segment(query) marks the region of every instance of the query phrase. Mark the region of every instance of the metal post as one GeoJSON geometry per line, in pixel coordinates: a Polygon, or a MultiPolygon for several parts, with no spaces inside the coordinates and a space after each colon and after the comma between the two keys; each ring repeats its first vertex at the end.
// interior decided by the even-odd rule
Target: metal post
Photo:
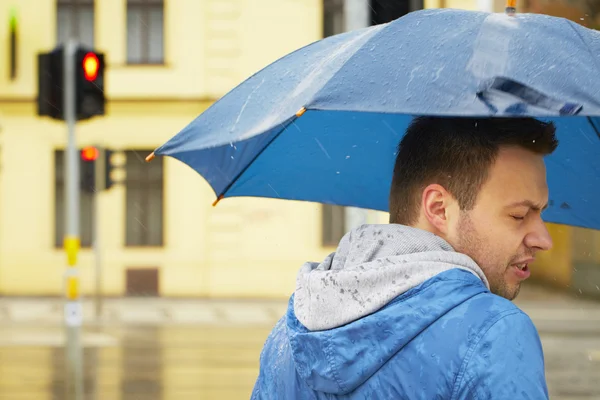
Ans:
{"type": "MultiPolygon", "coordinates": [[[[345,0],[344,9],[345,27],[346,31],[351,31],[361,29],[370,26],[370,16],[371,10],[369,0],[345,0]]],[[[357,227],[363,224],[369,223],[369,211],[361,208],[347,207],[345,210],[345,227],[347,231],[357,227]]]]}
{"type": "Polygon", "coordinates": [[[494,12],[494,1],[492,0],[477,0],[477,7],[479,11],[489,12],[490,13],[494,12]]]}
{"type": "Polygon", "coordinates": [[[92,214],[93,228],[93,246],[95,266],[95,312],[96,320],[99,322],[102,316],[103,305],[102,282],[102,266],[100,232],[100,192],[105,191],[107,183],[105,175],[107,159],[108,150],[97,144],[98,156],[94,162],[95,166],[94,174],[95,188],[93,196],[92,214]]]}
{"type": "Polygon", "coordinates": [[[369,4],[369,0],[345,0],[344,5],[344,13],[345,27],[346,31],[351,31],[368,27],[370,24],[371,9],[369,4]]]}
{"type": "MultiPolygon", "coordinates": [[[[93,235],[93,246],[95,265],[95,312],[96,320],[100,321],[102,314],[103,303],[102,294],[102,280],[101,257],[99,233],[100,231],[98,214],[99,216],[99,190],[95,190],[93,196],[92,213],[93,235]]],[[[96,161],[96,170],[100,166],[96,161]]],[[[98,176],[98,172],[96,172],[96,176],[98,176]]]]}
{"type": "Polygon", "coordinates": [[[79,272],[77,266],[77,254],[80,247],[79,218],[80,214],[79,195],[79,157],[76,145],[75,134],[76,117],[75,112],[75,53],[77,45],[75,41],[69,40],[65,46],[64,57],[64,77],[65,89],[64,105],[65,119],[68,130],[65,172],[66,181],[65,192],[66,203],[65,208],[65,232],[64,245],[67,256],[68,266],[65,275],[65,289],[66,301],[65,305],[66,355],[66,373],[65,398],[71,400],[83,400],[83,366],[81,343],[82,306],[80,300],[79,272]]]}

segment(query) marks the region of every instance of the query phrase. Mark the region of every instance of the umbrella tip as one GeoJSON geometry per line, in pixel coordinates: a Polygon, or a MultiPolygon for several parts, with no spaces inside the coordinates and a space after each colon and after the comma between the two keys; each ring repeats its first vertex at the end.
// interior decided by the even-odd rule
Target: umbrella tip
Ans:
{"type": "Polygon", "coordinates": [[[222,195],[219,195],[217,199],[212,203],[212,206],[215,207],[219,202],[221,200],[224,198],[224,195],[220,194],[222,195]]]}
{"type": "Polygon", "coordinates": [[[297,111],[296,115],[297,117],[301,117],[306,111],[306,109],[307,108],[303,107],[298,111],[297,111]]]}
{"type": "Polygon", "coordinates": [[[516,12],[516,0],[507,0],[506,4],[505,13],[510,16],[515,16],[516,12]]]}
{"type": "Polygon", "coordinates": [[[145,159],[146,162],[148,162],[152,161],[155,157],[155,153],[153,151],[152,153],[148,155],[145,159]]]}

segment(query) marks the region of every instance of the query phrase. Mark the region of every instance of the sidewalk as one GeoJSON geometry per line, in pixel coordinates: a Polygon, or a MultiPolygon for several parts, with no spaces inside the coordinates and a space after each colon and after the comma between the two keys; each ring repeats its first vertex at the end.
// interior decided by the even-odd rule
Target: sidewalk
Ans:
{"type": "Polygon", "coordinates": [[[544,287],[534,283],[528,283],[522,287],[521,292],[515,301],[516,305],[529,315],[540,332],[551,333],[558,333],[600,334],[600,302],[596,300],[561,292],[556,289],[544,287]]]}
{"type": "MultiPolygon", "coordinates": [[[[104,299],[103,303],[102,318],[98,321],[95,316],[95,305],[93,299],[87,298],[82,300],[84,324],[113,324],[154,325],[177,324],[212,325],[274,325],[279,318],[284,314],[287,307],[287,301],[245,300],[176,299],[172,298],[112,298],[104,299]]],[[[63,320],[63,312],[64,300],[57,298],[6,298],[0,298],[0,324],[30,323],[49,324],[61,324],[63,320]]]]}
{"type": "MultiPolygon", "coordinates": [[[[84,325],[210,325],[273,326],[284,313],[287,307],[287,300],[221,300],[199,299],[149,298],[111,298],[103,300],[103,317],[96,321],[93,300],[87,298],[83,300],[84,310],[84,325]]],[[[530,316],[540,331],[560,332],[569,333],[575,332],[600,334],[600,302],[580,299],[543,288],[529,286],[524,288],[515,303],[530,316]]],[[[63,323],[63,300],[58,298],[6,298],[0,298],[0,325],[28,324],[59,325],[63,323]]]]}

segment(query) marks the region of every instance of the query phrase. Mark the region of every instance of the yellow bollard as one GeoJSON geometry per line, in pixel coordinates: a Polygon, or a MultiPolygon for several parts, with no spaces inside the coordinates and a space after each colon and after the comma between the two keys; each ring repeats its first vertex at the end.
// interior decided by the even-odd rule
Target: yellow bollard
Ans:
{"type": "Polygon", "coordinates": [[[67,261],[69,266],[75,266],[77,263],[77,254],[80,248],[80,241],[79,237],[70,236],[66,236],[64,240],[64,248],[67,254],[67,261]]]}
{"type": "Polygon", "coordinates": [[[66,283],[66,296],[68,300],[73,301],[77,300],[79,297],[79,277],[77,276],[67,276],[66,283]]]}
{"type": "Polygon", "coordinates": [[[67,260],[69,267],[66,274],[65,289],[65,294],[68,300],[73,301],[77,300],[79,297],[79,278],[77,268],[76,268],[78,252],[80,248],[80,241],[79,237],[73,236],[66,236],[64,240],[64,246],[67,256],[67,260]]]}

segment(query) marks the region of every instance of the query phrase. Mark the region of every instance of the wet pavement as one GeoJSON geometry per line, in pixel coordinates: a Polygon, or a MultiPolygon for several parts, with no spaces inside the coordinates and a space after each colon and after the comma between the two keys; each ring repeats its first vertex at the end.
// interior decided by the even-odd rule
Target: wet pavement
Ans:
{"type": "MultiPolygon", "coordinates": [[[[127,306],[114,306],[121,316],[128,315],[137,316],[129,322],[123,317],[96,325],[88,323],[83,333],[86,399],[108,400],[249,399],[256,376],[260,351],[272,325],[285,308],[285,302],[194,302],[198,314],[172,312],[169,318],[158,319],[150,312],[163,303],[164,310],[169,310],[165,302],[149,300],[147,304],[147,317],[142,318],[139,301],[127,306]]],[[[538,296],[524,296],[517,302],[533,319],[540,332],[544,347],[550,398],[561,400],[600,400],[600,303],[561,297],[548,297],[543,294],[538,296]]],[[[15,400],[65,400],[64,329],[52,318],[32,317],[26,320],[18,309],[33,309],[31,303],[26,307],[11,303],[4,315],[20,315],[18,322],[0,318],[0,399],[15,400]]],[[[193,300],[185,304],[192,309],[193,300]]]]}
{"type": "MultiPolygon", "coordinates": [[[[120,329],[116,328],[84,334],[85,399],[110,400],[248,399],[257,373],[259,351],[268,333],[269,328],[169,327],[138,327],[120,329]]],[[[60,328],[5,328],[0,335],[6,338],[0,349],[0,399],[15,400],[56,400],[65,398],[65,361],[64,352],[59,342],[60,328]],[[25,334],[27,339],[15,339],[10,346],[6,336],[17,336],[25,334]]]]}

